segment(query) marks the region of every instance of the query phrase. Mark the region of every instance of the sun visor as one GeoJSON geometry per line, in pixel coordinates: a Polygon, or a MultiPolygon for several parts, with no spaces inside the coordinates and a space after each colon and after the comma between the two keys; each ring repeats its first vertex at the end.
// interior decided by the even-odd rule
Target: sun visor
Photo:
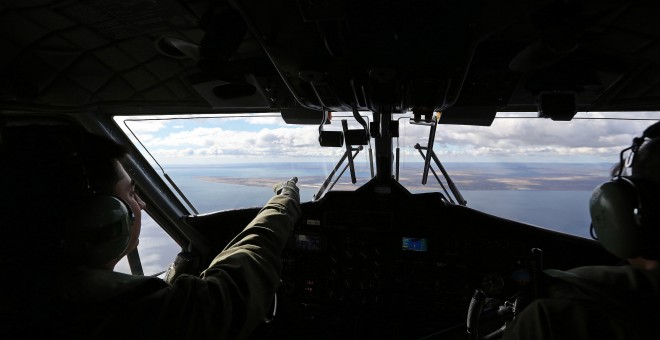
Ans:
{"type": "Polygon", "coordinates": [[[271,108],[273,100],[266,94],[266,91],[255,76],[248,74],[240,81],[230,81],[204,77],[199,75],[190,76],[189,81],[192,88],[214,108],[271,108]]]}
{"type": "MultiPolygon", "coordinates": [[[[283,109],[281,113],[282,117],[286,124],[307,125],[320,125],[323,120],[323,111],[310,109],[301,107],[293,107],[291,108],[283,109]]],[[[326,122],[326,124],[330,124],[329,118],[326,122]]]]}
{"type": "Polygon", "coordinates": [[[461,106],[457,107],[452,107],[442,111],[442,115],[438,123],[440,124],[457,125],[467,125],[486,126],[490,126],[493,122],[497,112],[494,107],[472,106],[461,106]]]}

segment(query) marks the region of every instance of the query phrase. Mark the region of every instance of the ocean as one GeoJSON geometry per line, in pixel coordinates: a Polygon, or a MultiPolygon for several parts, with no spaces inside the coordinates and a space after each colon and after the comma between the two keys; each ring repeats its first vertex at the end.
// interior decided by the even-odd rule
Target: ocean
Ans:
{"type": "MultiPolygon", "coordinates": [[[[588,211],[588,201],[593,187],[609,179],[609,164],[528,164],[462,163],[444,165],[467,202],[468,207],[494,215],[577,236],[589,238],[590,217],[588,211]]],[[[261,206],[273,195],[272,185],[297,175],[303,201],[311,201],[327,174],[335,164],[321,166],[317,163],[277,163],[273,164],[248,164],[172,166],[165,167],[168,174],[200,213],[261,206]]],[[[145,274],[150,275],[165,270],[181,249],[147,214],[143,214],[142,231],[140,239],[139,250],[145,274]]],[[[442,191],[431,173],[426,186],[421,186],[421,163],[402,164],[400,182],[412,192],[433,190],[442,191]]],[[[364,164],[356,164],[357,183],[352,185],[347,171],[338,183],[336,189],[353,190],[370,179],[369,170],[364,164]]],[[[115,270],[129,272],[127,263],[121,262],[115,270]]]]}

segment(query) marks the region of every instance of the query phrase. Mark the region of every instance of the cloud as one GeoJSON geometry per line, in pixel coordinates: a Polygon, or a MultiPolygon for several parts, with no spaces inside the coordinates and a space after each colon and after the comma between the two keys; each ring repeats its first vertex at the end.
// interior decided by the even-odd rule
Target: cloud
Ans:
{"type": "Polygon", "coordinates": [[[301,155],[312,155],[321,156],[334,154],[334,152],[318,146],[318,131],[316,127],[308,126],[300,127],[289,127],[264,128],[258,131],[241,131],[229,130],[217,127],[212,128],[200,127],[190,130],[171,133],[164,137],[151,137],[145,144],[154,154],[169,158],[190,156],[201,157],[227,155],[258,156],[260,155],[283,156],[294,154],[301,155]]]}
{"type": "MultiPolygon", "coordinates": [[[[646,126],[650,125],[650,121],[628,122],[609,120],[576,120],[569,122],[557,122],[547,119],[526,119],[504,118],[495,120],[491,127],[453,126],[439,125],[436,132],[435,149],[436,153],[456,156],[459,152],[466,156],[475,156],[497,155],[511,159],[516,157],[543,156],[557,156],[606,155],[610,156],[631,143],[633,137],[640,134],[646,126]]],[[[428,128],[426,132],[421,131],[420,127],[407,128],[415,132],[406,143],[410,145],[418,142],[425,147],[427,142],[428,128]]]]}
{"type": "MultiPolygon", "coordinates": [[[[518,114],[502,114],[503,118],[497,118],[490,127],[450,125],[441,124],[437,127],[434,149],[438,155],[449,161],[535,161],[539,160],[560,161],[611,161],[620,149],[630,144],[632,138],[640,134],[653,121],[628,121],[601,119],[575,119],[569,123],[536,118],[530,119],[515,118],[518,114]]],[[[279,117],[265,116],[257,117],[208,118],[201,120],[186,120],[186,128],[167,129],[166,121],[143,121],[130,123],[142,141],[157,159],[178,162],[209,162],[242,161],[266,157],[270,159],[315,160],[326,157],[334,161],[343,155],[344,148],[321,148],[318,143],[318,127],[313,125],[305,126],[285,125],[279,117]]],[[[408,160],[422,159],[418,151],[412,147],[417,143],[425,147],[428,142],[429,126],[410,125],[406,117],[400,120],[400,139],[392,141],[394,146],[400,145],[402,157],[408,160]]],[[[575,118],[599,118],[616,116],[616,114],[588,113],[575,118]]],[[[642,118],[657,117],[656,113],[641,112],[634,115],[642,118]]],[[[325,130],[336,130],[340,127],[337,120],[325,130]]],[[[350,122],[350,128],[358,128],[358,123],[350,122]]],[[[534,112],[527,116],[536,116],[534,112]]]]}
{"type": "Polygon", "coordinates": [[[132,131],[137,134],[150,133],[154,133],[159,131],[163,129],[168,125],[169,121],[163,120],[142,120],[138,121],[134,120],[129,120],[131,121],[127,121],[127,124],[132,131]]]}
{"type": "Polygon", "coordinates": [[[279,117],[263,117],[245,118],[244,121],[249,124],[256,125],[270,125],[287,126],[287,124],[283,121],[281,117],[277,116],[279,117]]]}

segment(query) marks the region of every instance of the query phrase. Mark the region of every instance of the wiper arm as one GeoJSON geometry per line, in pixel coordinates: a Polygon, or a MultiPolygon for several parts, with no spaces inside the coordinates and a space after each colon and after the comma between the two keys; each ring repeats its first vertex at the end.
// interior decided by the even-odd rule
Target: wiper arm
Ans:
{"type": "MultiPolygon", "coordinates": [[[[323,131],[323,126],[328,118],[328,114],[324,111],[324,119],[319,128],[319,133],[321,146],[341,146],[342,140],[345,145],[345,152],[335,167],[331,172],[314,196],[315,201],[320,199],[325,192],[331,190],[347,169],[350,169],[351,180],[354,185],[357,181],[354,160],[363,148],[363,145],[370,145],[370,138],[368,126],[354,106],[353,111],[354,117],[363,128],[355,130],[349,130],[347,120],[341,120],[342,128],[342,132],[336,131],[323,131]],[[347,158],[348,162],[339,175],[331,185],[330,184],[337,171],[347,158]],[[357,145],[357,147],[352,146],[357,145]]],[[[373,161],[371,153],[371,148],[369,148],[369,159],[372,177],[374,176],[373,165],[373,161]]]]}
{"type": "MultiPolygon", "coordinates": [[[[427,149],[428,151],[425,157],[423,172],[422,183],[424,185],[426,185],[428,177],[428,173],[430,168],[430,163],[431,155],[434,155],[433,148],[436,130],[437,128],[437,120],[435,116],[434,116],[432,121],[427,144],[427,149]]],[[[422,154],[424,157],[423,153],[422,154]]]]}
{"type": "MultiPolygon", "coordinates": [[[[427,150],[427,155],[423,154],[422,150],[427,149],[427,148],[419,146],[417,143],[416,148],[419,147],[420,151],[424,157],[428,157],[428,154],[430,154],[434,161],[436,165],[443,175],[452,193],[460,205],[464,206],[468,203],[463,197],[449,175],[446,171],[437,157],[433,150],[427,150]]],[[[436,174],[439,184],[440,183],[439,179],[436,174]]]]}
{"type": "MultiPolygon", "coordinates": [[[[345,147],[346,149],[345,154],[348,161],[348,165],[350,169],[350,174],[352,183],[354,184],[356,183],[356,179],[354,163],[354,157],[352,153],[353,149],[349,142],[348,135],[348,128],[347,121],[345,119],[341,121],[345,139],[345,147]]],[[[338,178],[343,174],[343,170],[338,178]]]]}
{"type": "MultiPolygon", "coordinates": [[[[424,165],[422,181],[423,186],[427,183],[429,169],[431,170],[439,183],[447,195],[449,197],[448,193],[441,181],[433,169],[430,164],[431,159],[433,159],[437,167],[443,175],[446,181],[448,186],[459,205],[465,206],[467,202],[462,196],[454,183],[444,168],[433,150],[434,140],[438,122],[437,117],[434,116],[430,122],[426,122],[430,127],[429,138],[427,143],[427,147],[423,147],[418,143],[414,146],[420,153],[424,159],[424,165]],[[426,155],[425,153],[421,150],[426,150],[426,155]]],[[[450,197],[449,199],[453,203],[450,197]]]]}
{"type": "MultiPolygon", "coordinates": [[[[353,160],[363,148],[361,145],[356,148],[354,148],[347,144],[347,149],[339,161],[319,189],[319,191],[314,195],[314,199],[318,201],[326,191],[330,191],[341,177],[352,162],[352,158],[353,160]],[[332,180],[336,173],[343,163],[349,157],[349,163],[345,165],[342,171],[329,188],[328,186],[332,180]],[[355,152],[353,155],[353,150],[355,152]]],[[[353,177],[354,175],[354,168],[351,168],[353,177]]],[[[352,180],[354,184],[356,182],[354,176],[352,180]]]]}
{"type": "MultiPolygon", "coordinates": [[[[370,141],[369,130],[367,124],[362,117],[355,106],[353,108],[353,115],[356,121],[362,125],[362,129],[352,130],[348,130],[348,122],[345,118],[341,120],[341,125],[342,131],[323,131],[323,126],[329,118],[329,112],[323,111],[323,121],[319,127],[319,141],[322,146],[341,146],[345,144],[346,151],[330,174],[325,180],[314,197],[315,200],[320,199],[326,191],[330,191],[337,183],[346,170],[350,168],[351,180],[353,184],[357,183],[357,179],[355,175],[355,157],[364,149],[362,145],[370,145],[370,141]],[[348,162],[331,186],[330,183],[337,172],[347,158],[348,162]],[[352,146],[357,145],[357,147],[352,146]]],[[[369,147],[369,164],[371,168],[371,177],[374,178],[374,173],[373,160],[371,152],[371,147],[369,147]]]]}
{"type": "MultiPolygon", "coordinates": [[[[433,168],[429,164],[429,167],[430,171],[431,171],[447,197],[449,199],[450,203],[455,204],[455,203],[451,196],[437,174],[433,168]]],[[[414,148],[418,150],[422,158],[426,159],[427,157],[422,150],[423,149],[418,142],[414,147],[414,148]]]]}
{"type": "MultiPolygon", "coordinates": [[[[371,146],[369,128],[366,122],[359,113],[356,107],[357,106],[353,106],[353,115],[356,120],[363,128],[363,136],[357,138],[358,143],[363,138],[362,142],[366,142],[368,144],[360,144],[363,145],[369,145],[368,152],[369,150],[369,161],[371,176],[373,179],[374,175],[373,156],[371,146]]],[[[346,134],[348,130],[347,127],[344,127],[344,133],[346,134]]],[[[358,130],[353,130],[356,132],[349,132],[352,133],[359,133],[358,130]]]]}

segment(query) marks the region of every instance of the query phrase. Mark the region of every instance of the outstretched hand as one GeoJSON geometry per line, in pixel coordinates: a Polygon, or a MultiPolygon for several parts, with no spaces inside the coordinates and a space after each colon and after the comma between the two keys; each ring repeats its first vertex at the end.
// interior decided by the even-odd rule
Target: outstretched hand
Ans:
{"type": "Polygon", "coordinates": [[[287,195],[293,198],[296,202],[300,203],[299,189],[296,184],[298,180],[297,176],[292,178],[292,179],[288,180],[275,185],[273,189],[276,195],[287,195]]]}

